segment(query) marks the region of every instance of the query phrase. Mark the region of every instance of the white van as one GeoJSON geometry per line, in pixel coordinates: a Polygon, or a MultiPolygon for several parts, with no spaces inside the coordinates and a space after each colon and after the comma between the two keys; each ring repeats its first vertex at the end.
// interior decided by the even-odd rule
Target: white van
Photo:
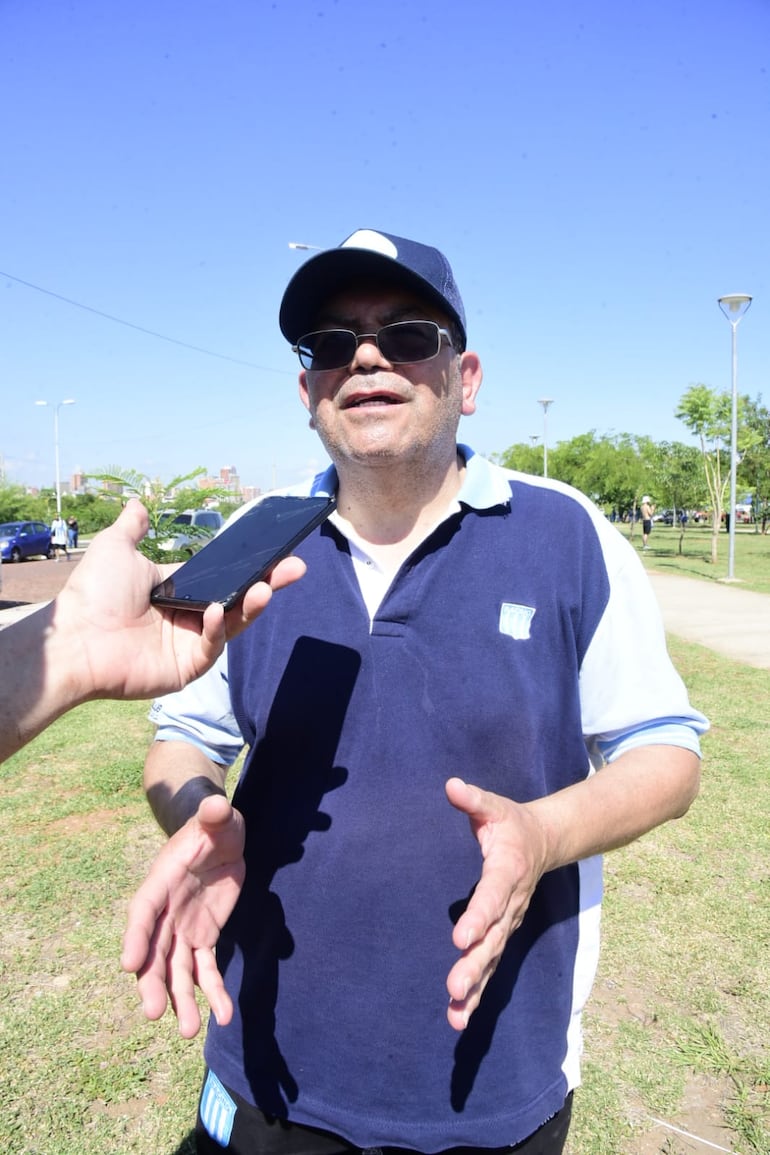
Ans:
{"type": "Polygon", "coordinates": [[[179,550],[193,554],[224,525],[223,515],[217,510],[201,508],[193,510],[187,510],[174,516],[163,528],[164,538],[159,544],[159,548],[166,551],[179,550]],[[172,536],[165,538],[165,532],[172,536]]]}

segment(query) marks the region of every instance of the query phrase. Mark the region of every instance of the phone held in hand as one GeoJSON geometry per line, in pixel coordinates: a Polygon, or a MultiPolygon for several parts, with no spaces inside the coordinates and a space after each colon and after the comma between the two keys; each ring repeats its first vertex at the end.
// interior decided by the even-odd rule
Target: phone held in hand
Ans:
{"type": "Polygon", "coordinates": [[[297,545],[328,517],[337,504],[334,498],[325,496],[291,496],[277,495],[266,497],[228,525],[168,578],[153,589],[150,599],[152,604],[203,611],[211,602],[221,602],[226,610],[235,606],[252,584],[267,577],[279,560],[290,555],[297,545]]]}

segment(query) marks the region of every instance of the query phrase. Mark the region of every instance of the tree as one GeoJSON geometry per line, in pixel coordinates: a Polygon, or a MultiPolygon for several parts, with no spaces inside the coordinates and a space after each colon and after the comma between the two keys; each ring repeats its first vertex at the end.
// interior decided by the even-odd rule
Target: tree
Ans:
{"type": "MultiPolygon", "coordinates": [[[[579,489],[607,512],[622,516],[626,511],[635,509],[643,492],[650,487],[656,456],[656,446],[649,437],[635,437],[629,434],[597,436],[594,430],[558,444],[549,452],[549,475],[579,489]]],[[[522,443],[513,445],[495,458],[503,466],[542,476],[542,451],[522,443]]]]}
{"type": "Polygon", "coordinates": [[[148,534],[139,545],[140,551],[153,561],[166,561],[179,560],[174,554],[160,549],[163,525],[178,508],[193,509],[200,508],[213,500],[231,500],[231,493],[220,487],[197,488],[185,485],[206,472],[205,467],[200,467],[184,475],[180,475],[164,483],[158,478],[153,479],[134,470],[124,470],[115,465],[102,472],[90,474],[88,478],[102,483],[101,497],[116,503],[118,513],[126,496],[138,496],[148,511],[150,526],[148,534]]]}
{"type": "Polygon", "coordinates": [[[542,447],[533,446],[525,443],[517,443],[500,453],[491,455],[491,459],[506,468],[536,476],[543,476],[543,452],[542,447]]]}
{"type": "Polygon", "coordinates": [[[753,401],[746,398],[744,414],[748,442],[743,446],[738,474],[740,482],[753,492],[753,509],[756,531],[766,533],[770,519],[770,413],[766,407],[761,404],[761,394],[753,401]]]}
{"type": "MultiPolygon", "coordinates": [[[[666,505],[672,509],[674,516],[686,509],[702,505],[704,498],[705,486],[700,466],[700,451],[694,446],[688,446],[679,442],[664,442],[656,445],[654,449],[655,460],[654,469],[655,483],[653,487],[660,500],[665,497],[666,505]]],[[[679,532],[678,552],[682,555],[685,530],[685,523],[680,516],[678,520],[679,532]]]]}
{"type": "Polygon", "coordinates": [[[718,558],[718,537],[724,505],[725,490],[729,480],[729,473],[722,459],[722,446],[731,444],[731,395],[727,392],[718,392],[704,384],[698,383],[690,386],[680,399],[679,406],[675,414],[699,440],[701,448],[701,458],[712,510],[711,562],[716,565],[718,558]]]}

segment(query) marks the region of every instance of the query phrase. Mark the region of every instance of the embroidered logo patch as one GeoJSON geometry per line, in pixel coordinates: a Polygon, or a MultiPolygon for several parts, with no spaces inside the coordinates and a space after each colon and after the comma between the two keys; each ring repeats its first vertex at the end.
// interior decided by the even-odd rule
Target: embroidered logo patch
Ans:
{"type": "Polygon", "coordinates": [[[511,603],[502,603],[500,612],[499,627],[500,632],[517,640],[530,639],[530,625],[536,611],[534,607],[511,603]]]}
{"type": "Polygon", "coordinates": [[[236,1112],[236,1104],[213,1072],[209,1071],[201,1097],[200,1108],[201,1119],[209,1135],[224,1149],[228,1146],[232,1131],[236,1112]]]}

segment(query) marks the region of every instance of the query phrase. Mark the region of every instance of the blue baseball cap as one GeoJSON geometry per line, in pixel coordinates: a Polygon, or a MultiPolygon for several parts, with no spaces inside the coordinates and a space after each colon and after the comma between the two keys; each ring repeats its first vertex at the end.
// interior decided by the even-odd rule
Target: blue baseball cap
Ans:
{"type": "Polygon", "coordinates": [[[385,286],[408,287],[449,314],[460,328],[464,346],[467,339],[464,307],[449,262],[439,250],[412,240],[369,229],[359,229],[336,248],[324,251],[306,261],[294,275],[285,290],[280,308],[279,323],[283,334],[292,345],[313,328],[321,308],[328,299],[352,284],[367,281],[385,286]]]}

